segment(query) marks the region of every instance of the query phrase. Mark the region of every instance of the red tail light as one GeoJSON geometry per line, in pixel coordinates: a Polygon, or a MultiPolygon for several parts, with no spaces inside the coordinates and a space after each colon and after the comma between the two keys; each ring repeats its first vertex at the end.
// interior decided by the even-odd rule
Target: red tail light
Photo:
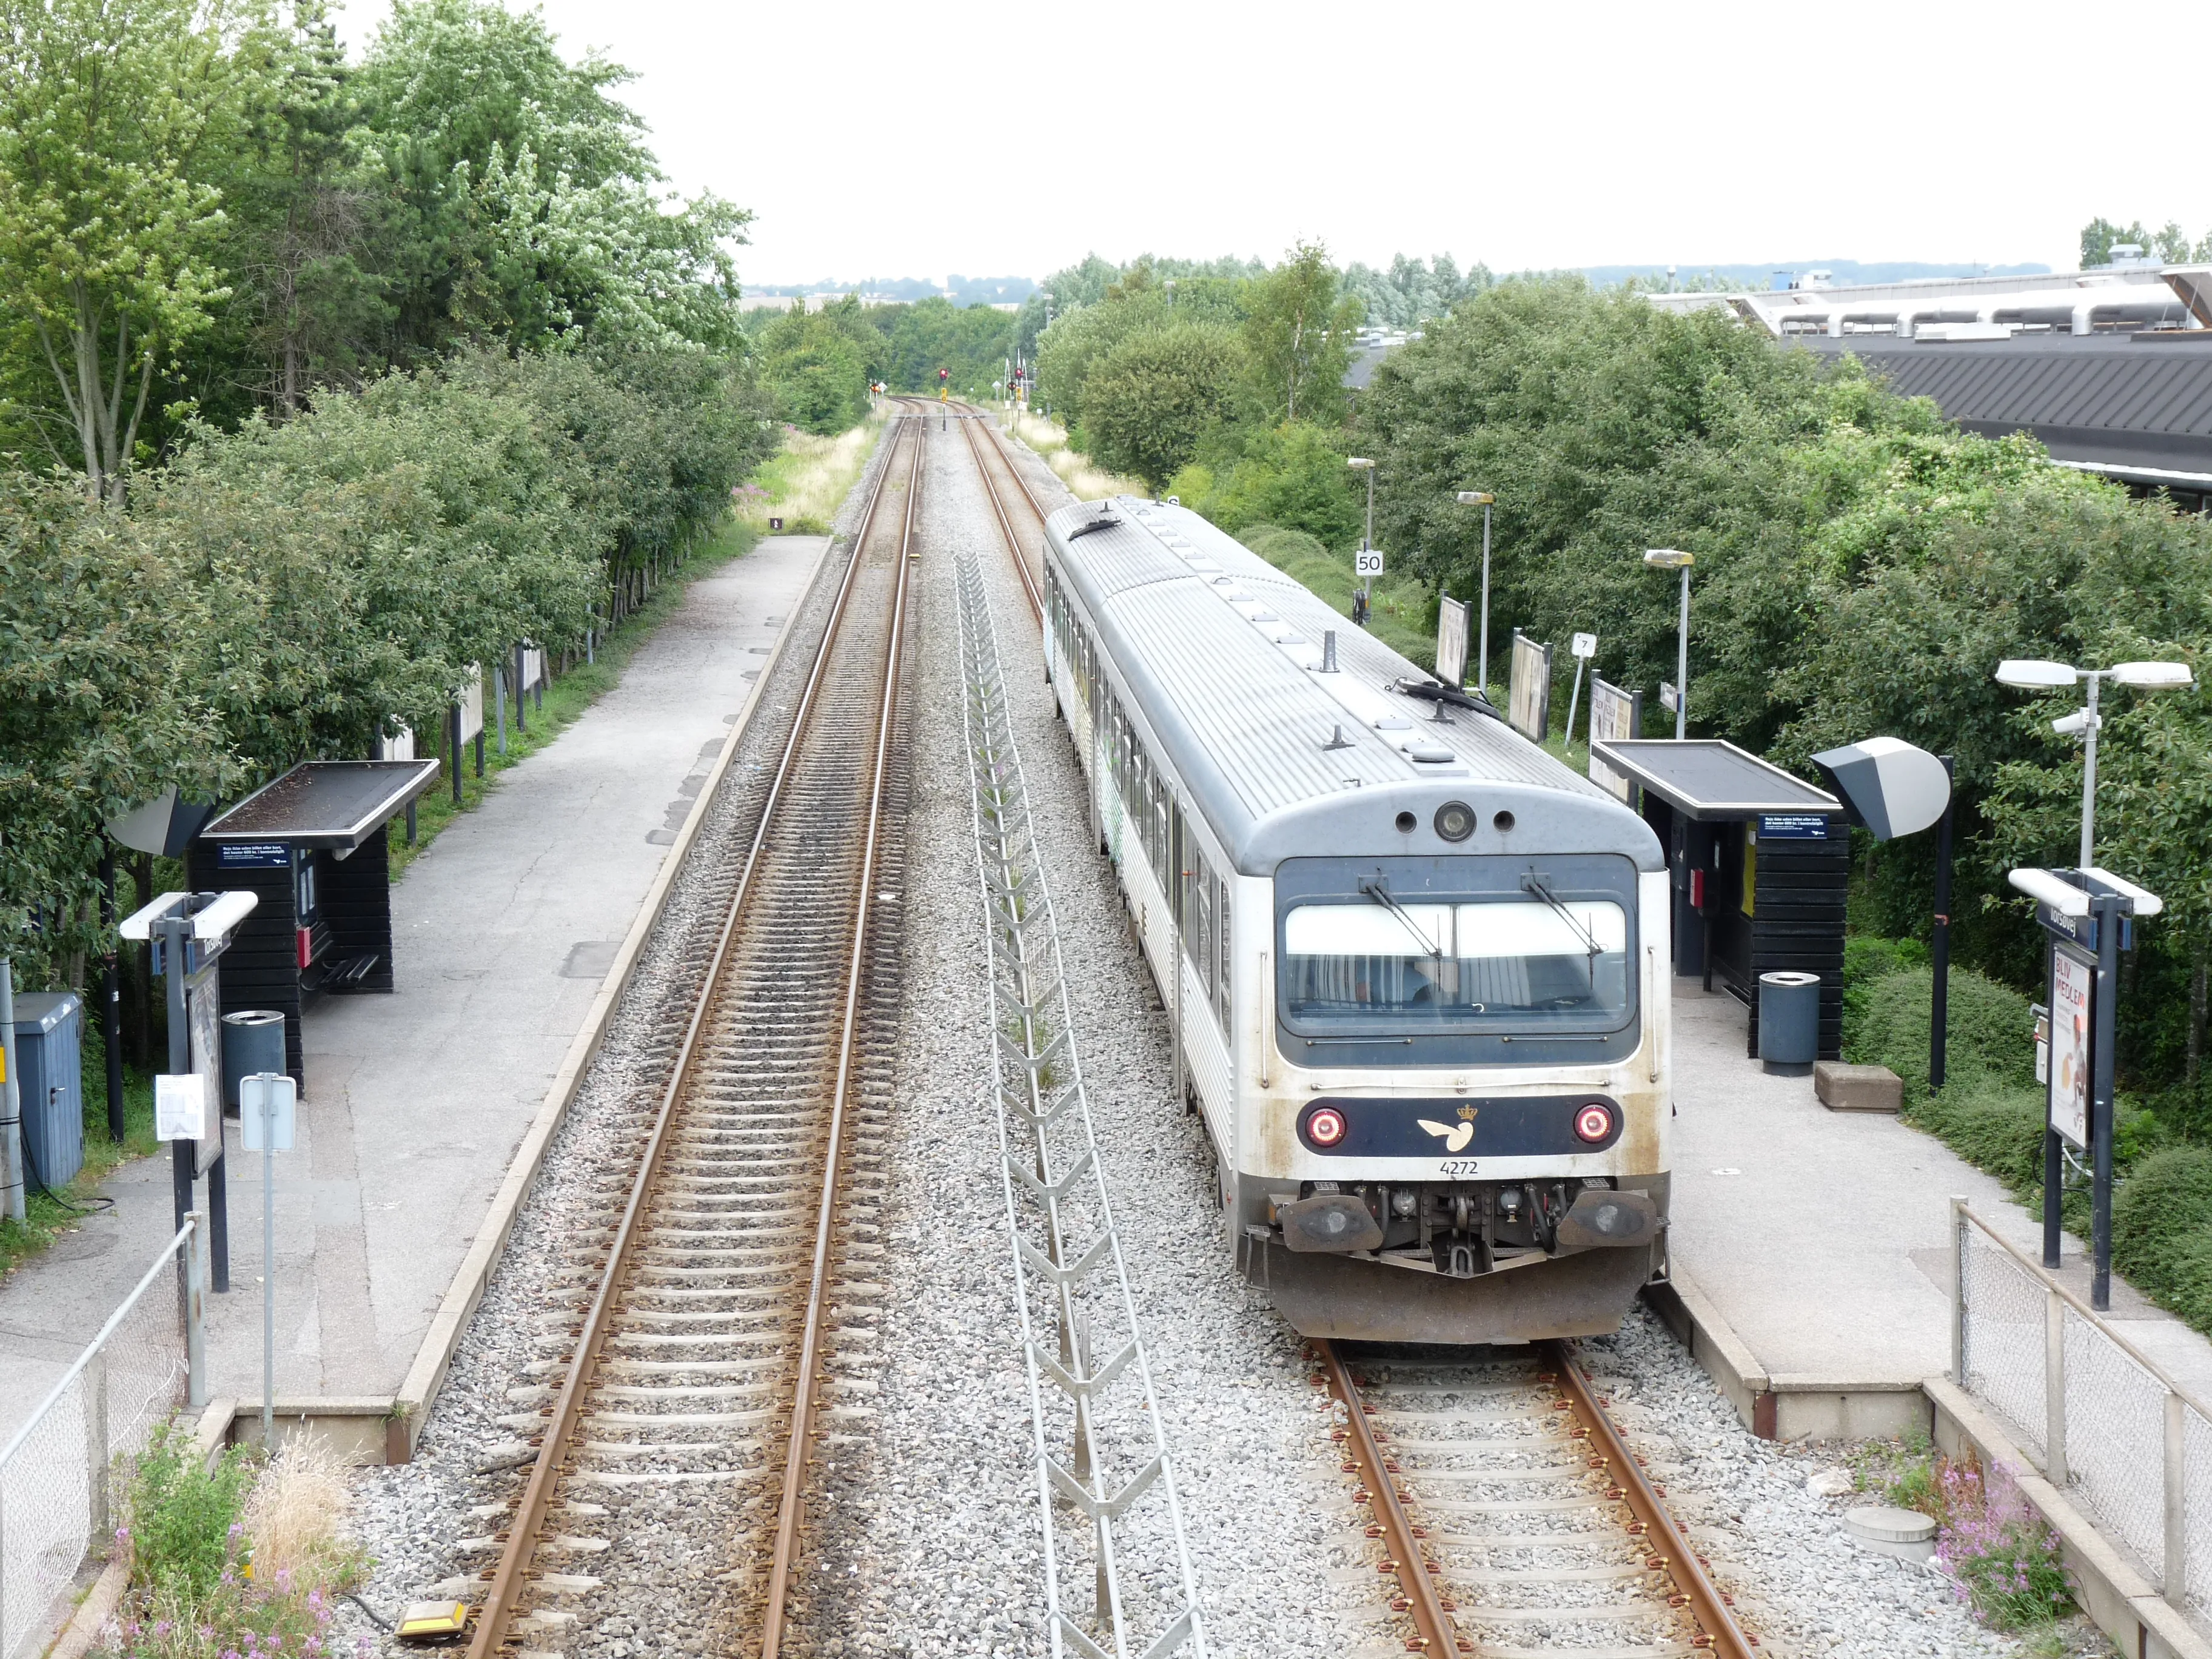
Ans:
{"type": "Polygon", "coordinates": [[[1611,1109],[1603,1104],[1592,1103],[1580,1109],[1575,1119],[1575,1133],[1582,1141],[1593,1144],[1603,1141],[1613,1132],[1613,1118],[1611,1109]]]}
{"type": "Polygon", "coordinates": [[[1313,1112],[1307,1120],[1306,1133],[1309,1139],[1316,1146],[1324,1147],[1334,1146],[1344,1139],[1349,1127],[1341,1114],[1334,1108],[1323,1107],[1313,1112]]]}

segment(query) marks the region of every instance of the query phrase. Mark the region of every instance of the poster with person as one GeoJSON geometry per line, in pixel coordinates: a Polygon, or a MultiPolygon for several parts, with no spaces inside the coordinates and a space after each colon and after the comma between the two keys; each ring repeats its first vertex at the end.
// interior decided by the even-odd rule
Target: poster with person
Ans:
{"type": "Polygon", "coordinates": [[[2080,1150],[2089,1145],[2090,1036],[2095,966],[2062,949],[2052,951],[2052,993],[2049,1073],[2049,1126],[2080,1150]]]}

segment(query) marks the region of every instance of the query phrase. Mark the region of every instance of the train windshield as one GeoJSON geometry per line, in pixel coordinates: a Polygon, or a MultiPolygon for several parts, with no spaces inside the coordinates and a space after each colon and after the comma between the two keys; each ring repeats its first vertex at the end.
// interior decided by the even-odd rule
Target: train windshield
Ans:
{"type": "Polygon", "coordinates": [[[1632,1011],[1628,915],[1612,899],[1562,898],[1538,882],[1531,890],[1449,903],[1395,898],[1378,882],[1364,887],[1360,896],[1297,903],[1285,915],[1281,971],[1284,1011],[1294,1026],[1314,1036],[1455,1031],[1485,1032],[1608,1031],[1620,1028],[1632,1011]]]}

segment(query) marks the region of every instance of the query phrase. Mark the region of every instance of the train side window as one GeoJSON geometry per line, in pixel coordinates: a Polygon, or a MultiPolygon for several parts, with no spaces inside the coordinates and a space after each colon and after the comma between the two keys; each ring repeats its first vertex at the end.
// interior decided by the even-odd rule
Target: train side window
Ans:
{"type": "Polygon", "coordinates": [[[1214,975],[1216,1018],[1225,1038],[1231,1030],[1231,986],[1232,979],[1231,904],[1227,881],[1219,882],[1216,908],[1216,933],[1218,940],[1218,966],[1214,975]]]}
{"type": "Polygon", "coordinates": [[[1192,889],[1195,914],[1188,938],[1193,948],[1193,963],[1200,983],[1211,999],[1213,983],[1214,949],[1212,920],[1213,911],[1211,875],[1201,855],[1194,853],[1192,862],[1194,874],[1192,889]]]}

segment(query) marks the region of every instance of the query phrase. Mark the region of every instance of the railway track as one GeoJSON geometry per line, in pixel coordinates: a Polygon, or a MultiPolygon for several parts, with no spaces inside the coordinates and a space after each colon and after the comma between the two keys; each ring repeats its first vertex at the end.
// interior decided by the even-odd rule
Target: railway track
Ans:
{"type": "Polygon", "coordinates": [[[864,1382],[840,1379],[843,1366],[868,1360],[884,1288],[868,1277],[881,1253],[873,1217],[886,1175],[872,1143],[890,1103],[889,1060],[896,1015],[897,901],[906,787],[902,669],[926,422],[903,418],[894,432],[734,884],[719,936],[616,1222],[584,1248],[597,1260],[596,1285],[580,1322],[568,1328],[533,1420],[536,1451],[471,1630],[471,1659],[574,1621],[558,1599],[597,1582],[555,1571],[566,1557],[605,1551],[608,1540],[586,1537],[624,1494],[708,1492],[725,1534],[732,1638],[720,1650],[775,1659],[807,1605],[805,1540],[831,1502],[814,1453],[854,1438],[870,1414],[864,1382]]]}
{"type": "Polygon", "coordinates": [[[963,431],[973,455],[1034,619],[1042,623],[1042,548],[1047,513],[1023,479],[994,422],[987,418],[963,420],[963,431]]]}
{"type": "Polygon", "coordinates": [[[1474,1359],[1373,1356],[1351,1361],[1330,1342],[1316,1341],[1313,1385],[1328,1390],[1343,1472],[1359,1480],[1354,1501],[1371,1516],[1365,1531],[1382,1549],[1377,1575],[1396,1586],[1390,1606],[1413,1626],[1409,1650],[1510,1659],[1567,1653],[1579,1659],[1662,1659],[1706,1653],[1749,1659],[1759,1651],[1688,1537],[1565,1343],[1540,1344],[1534,1358],[1512,1352],[1474,1359]]]}

